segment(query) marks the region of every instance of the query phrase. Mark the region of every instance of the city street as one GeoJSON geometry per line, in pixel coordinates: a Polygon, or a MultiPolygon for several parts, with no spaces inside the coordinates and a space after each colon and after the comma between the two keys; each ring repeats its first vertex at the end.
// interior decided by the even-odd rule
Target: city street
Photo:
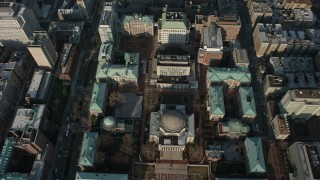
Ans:
{"type": "Polygon", "coordinates": [[[265,115],[265,108],[264,103],[265,105],[264,94],[262,85],[262,81],[259,69],[259,64],[260,64],[259,60],[256,56],[254,48],[253,37],[253,30],[250,23],[250,20],[246,4],[243,2],[244,3],[240,3],[239,14],[241,18],[241,22],[242,26],[239,35],[240,33],[240,40],[242,47],[243,48],[247,49],[248,57],[250,62],[249,69],[251,73],[252,83],[251,83],[254,93],[255,100],[257,113],[256,122],[258,126],[259,127],[255,129],[260,136],[260,132],[262,133],[261,135],[266,136],[267,139],[273,139],[273,135],[272,130],[265,115]]]}
{"type": "Polygon", "coordinates": [[[99,51],[99,46],[94,47],[94,43],[96,42],[97,33],[97,29],[99,22],[100,16],[103,6],[101,6],[102,2],[98,1],[96,4],[96,7],[100,7],[99,11],[95,11],[92,18],[93,22],[89,22],[89,28],[85,31],[86,34],[82,41],[85,44],[80,44],[81,53],[79,59],[75,72],[73,80],[70,87],[70,92],[66,106],[64,112],[62,119],[62,125],[61,125],[53,157],[52,165],[49,172],[49,179],[51,180],[74,179],[75,173],[77,170],[77,161],[80,153],[78,147],[81,142],[83,129],[79,125],[75,125],[72,118],[70,118],[68,123],[68,117],[72,114],[73,110],[73,106],[75,106],[79,103],[78,101],[84,94],[84,90],[91,84],[86,82],[94,81],[94,76],[97,63],[97,54],[99,51]],[[69,123],[73,123],[73,127],[76,127],[76,134],[72,136],[71,129],[67,137],[66,134],[66,129],[69,123]],[[91,68],[88,68],[88,64],[92,60],[96,62],[91,64],[91,68]],[[80,76],[84,74],[84,66],[86,71],[85,76],[80,76]],[[78,134],[78,130],[80,131],[78,134]],[[69,169],[72,171],[71,173],[69,169]]]}

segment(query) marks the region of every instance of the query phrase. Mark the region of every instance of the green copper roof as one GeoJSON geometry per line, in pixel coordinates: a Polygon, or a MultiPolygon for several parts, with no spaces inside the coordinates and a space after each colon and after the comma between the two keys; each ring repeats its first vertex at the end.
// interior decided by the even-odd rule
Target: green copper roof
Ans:
{"type": "Polygon", "coordinates": [[[91,98],[89,111],[99,111],[103,112],[103,111],[105,107],[106,98],[107,90],[107,84],[105,83],[97,83],[95,82],[94,84],[93,91],[91,95],[91,98]]]}
{"type": "Polygon", "coordinates": [[[230,119],[229,121],[225,123],[221,122],[220,125],[221,123],[222,132],[225,133],[230,134],[228,135],[232,138],[237,138],[242,135],[245,134],[246,134],[250,131],[250,127],[244,124],[239,120],[235,119],[230,119]]]}
{"type": "Polygon", "coordinates": [[[98,173],[82,172],[77,172],[76,175],[75,180],[107,180],[128,180],[128,175],[126,174],[120,174],[104,173],[98,173]]]}
{"type": "Polygon", "coordinates": [[[225,115],[224,97],[223,94],[223,87],[221,86],[211,86],[209,89],[210,92],[208,93],[210,94],[209,99],[209,103],[211,111],[211,114],[220,115],[225,115]]]}
{"type": "Polygon", "coordinates": [[[94,165],[95,155],[98,137],[98,132],[85,132],[83,136],[83,139],[81,151],[78,165],[81,166],[93,167],[94,165]]]}
{"type": "Polygon", "coordinates": [[[173,14],[173,18],[175,16],[174,13],[170,12],[164,12],[166,13],[162,13],[162,17],[161,28],[164,29],[187,29],[188,27],[188,21],[185,13],[178,13],[182,15],[182,19],[181,20],[167,19],[167,15],[168,13],[173,14]]]}
{"type": "Polygon", "coordinates": [[[135,13],[131,15],[125,15],[121,17],[121,21],[120,22],[124,24],[129,23],[134,20],[139,20],[139,18],[141,18],[140,21],[147,24],[152,24],[154,23],[154,19],[153,16],[147,15],[141,16],[138,14],[135,13]]]}
{"type": "Polygon", "coordinates": [[[246,152],[247,154],[248,159],[249,173],[265,173],[266,171],[265,161],[264,158],[262,145],[260,137],[247,137],[245,141],[246,152]]]}
{"type": "Polygon", "coordinates": [[[134,79],[138,79],[139,75],[139,70],[140,60],[139,53],[126,53],[124,54],[125,64],[106,64],[108,63],[102,64],[98,64],[97,70],[96,73],[96,79],[105,79],[109,77],[111,78],[114,77],[118,76],[118,77],[134,79]]]}
{"type": "Polygon", "coordinates": [[[3,180],[30,180],[29,175],[30,174],[25,173],[14,172],[10,173],[0,174],[0,179],[3,180]]]}
{"type": "Polygon", "coordinates": [[[250,73],[248,68],[246,67],[228,68],[224,68],[212,67],[208,69],[208,78],[210,82],[221,82],[228,79],[232,79],[238,81],[240,81],[240,83],[250,83],[251,81],[251,73],[250,73]]]}
{"type": "Polygon", "coordinates": [[[0,174],[5,172],[6,167],[7,169],[8,161],[10,160],[12,152],[14,139],[13,137],[8,137],[10,138],[6,138],[6,139],[3,146],[0,156],[0,174]]]}
{"type": "Polygon", "coordinates": [[[256,110],[254,96],[253,92],[252,87],[240,87],[239,90],[239,94],[241,103],[241,107],[243,112],[243,115],[256,115],[256,110]]]}

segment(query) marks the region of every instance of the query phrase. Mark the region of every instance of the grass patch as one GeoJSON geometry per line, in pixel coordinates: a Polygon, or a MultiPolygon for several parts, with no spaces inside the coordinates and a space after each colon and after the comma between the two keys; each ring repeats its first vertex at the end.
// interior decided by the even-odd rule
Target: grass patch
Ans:
{"type": "Polygon", "coordinates": [[[154,174],[155,168],[155,166],[153,165],[137,164],[135,164],[134,167],[134,175],[133,173],[134,178],[143,179],[152,179],[154,174]]]}
{"type": "Polygon", "coordinates": [[[187,172],[188,170],[188,175],[189,175],[191,179],[200,180],[204,180],[208,179],[209,174],[208,173],[208,167],[202,166],[188,166],[187,172]]]}
{"type": "Polygon", "coordinates": [[[163,95],[162,98],[162,103],[165,104],[181,104],[181,96],[177,95],[163,95]]]}

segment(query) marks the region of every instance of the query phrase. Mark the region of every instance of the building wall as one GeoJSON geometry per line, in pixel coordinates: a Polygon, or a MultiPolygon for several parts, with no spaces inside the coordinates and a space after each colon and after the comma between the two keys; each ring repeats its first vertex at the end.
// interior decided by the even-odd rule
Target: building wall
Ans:
{"type": "Polygon", "coordinates": [[[185,44],[189,39],[189,31],[185,29],[159,29],[158,32],[158,42],[165,44],[185,44]]]}
{"type": "Polygon", "coordinates": [[[1,19],[0,17],[0,41],[3,45],[7,47],[12,48],[22,49],[26,47],[28,42],[32,35],[33,31],[37,31],[42,29],[41,28],[38,22],[36,17],[31,9],[25,9],[23,13],[16,18],[8,19],[5,18],[1,19]]]}

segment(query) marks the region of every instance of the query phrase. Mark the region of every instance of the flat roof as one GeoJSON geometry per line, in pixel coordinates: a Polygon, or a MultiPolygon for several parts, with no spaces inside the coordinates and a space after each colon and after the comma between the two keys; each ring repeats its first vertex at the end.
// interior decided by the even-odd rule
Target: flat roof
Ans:
{"type": "Polygon", "coordinates": [[[11,125],[11,130],[23,131],[27,125],[29,125],[33,127],[34,129],[38,129],[41,122],[42,118],[45,108],[46,108],[44,104],[38,104],[40,105],[35,105],[31,107],[33,108],[22,108],[18,109],[15,115],[12,126],[11,125]]]}
{"type": "Polygon", "coordinates": [[[49,71],[38,70],[40,71],[35,71],[31,81],[30,85],[26,94],[27,97],[32,98],[43,99],[47,91],[49,90],[48,87],[51,77],[51,72],[49,71]]]}
{"type": "Polygon", "coordinates": [[[95,179],[104,180],[127,180],[129,179],[128,174],[121,174],[107,173],[103,173],[85,172],[76,172],[76,175],[75,180],[97,180],[95,179]]]}

